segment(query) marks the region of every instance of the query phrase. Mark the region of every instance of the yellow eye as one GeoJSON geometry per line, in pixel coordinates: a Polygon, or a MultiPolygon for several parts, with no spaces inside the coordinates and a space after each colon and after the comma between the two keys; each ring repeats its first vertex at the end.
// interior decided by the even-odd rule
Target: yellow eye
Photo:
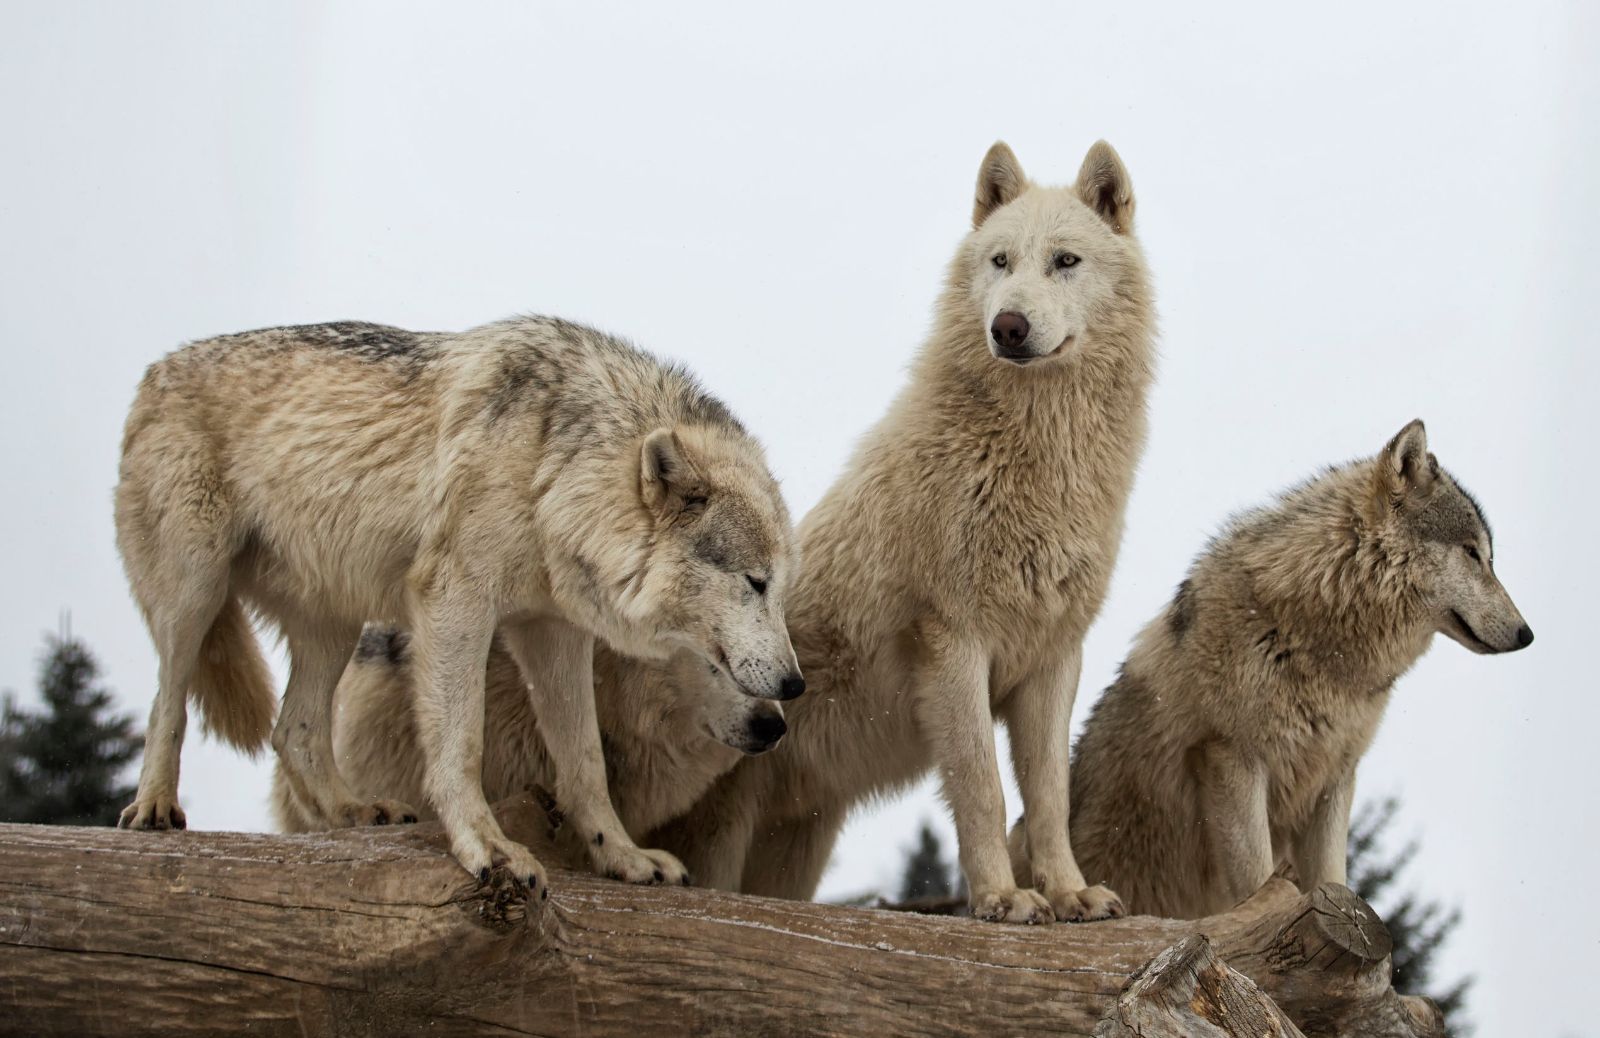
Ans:
{"type": "Polygon", "coordinates": [[[1463,545],[1464,549],[1471,559],[1475,562],[1481,562],[1481,557],[1475,546],[1471,545],[1463,545]]]}
{"type": "Polygon", "coordinates": [[[1077,265],[1082,260],[1077,255],[1069,253],[1060,253],[1055,260],[1055,266],[1059,269],[1068,269],[1077,265]]]}

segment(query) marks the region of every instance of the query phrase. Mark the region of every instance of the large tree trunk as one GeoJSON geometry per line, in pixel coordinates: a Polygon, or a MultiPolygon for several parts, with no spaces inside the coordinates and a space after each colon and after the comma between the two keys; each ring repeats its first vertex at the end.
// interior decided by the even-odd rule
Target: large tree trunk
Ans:
{"type": "MultiPolygon", "coordinates": [[[[507,877],[481,887],[449,859],[437,825],[285,837],[226,833],[157,833],[2,825],[0,840],[0,1033],[32,1035],[366,1034],[495,1035],[637,1035],[644,1024],[655,1034],[1091,1035],[1102,1019],[1163,991],[1176,998],[1174,962],[1199,984],[1254,982],[1242,995],[1267,1014],[1273,999],[1310,1038],[1364,1021],[1351,1033],[1405,1036],[1437,1033],[1415,1004],[1395,997],[1387,982],[1388,935],[1366,906],[1342,887],[1303,896],[1279,879],[1226,915],[1196,922],[1137,918],[1094,924],[1020,928],[903,913],[747,898],[693,889],[636,888],[575,873],[556,872],[550,900],[532,900],[507,877]],[[1125,983],[1153,957],[1199,932],[1231,970],[1191,950],[1145,969],[1119,1002],[1125,983]]],[[[537,846],[544,842],[545,816],[529,799],[496,808],[509,834],[537,846]]],[[[1215,1034],[1296,1033],[1228,1029],[1215,1034]]]]}

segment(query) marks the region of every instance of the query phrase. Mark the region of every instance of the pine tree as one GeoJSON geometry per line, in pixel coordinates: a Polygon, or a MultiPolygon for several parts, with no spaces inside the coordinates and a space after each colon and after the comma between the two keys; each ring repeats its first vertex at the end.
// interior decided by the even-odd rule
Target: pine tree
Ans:
{"type": "Polygon", "coordinates": [[[1394,987],[1403,992],[1428,995],[1438,1003],[1445,1016],[1447,1033],[1458,1036],[1471,1035],[1473,1028],[1465,1014],[1465,999],[1474,979],[1468,976],[1435,990],[1436,953],[1460,924],[1461,910],[1422,899],[1414,890],[1386,897],[1419,849],[1414,840],[1391,856],[1380,856],[1380,838],[1391,825],[1399,809],[1398,800],[1392,797],[1364,804],[1351,821],[1348,845],[1348,886],[1373,906],[1384,920],[1393,940],[1394,987]]]}
{"type": "Polygon", "coordinates": [[[139,754],[143,738],[133,730],[132,718],[112,712],[113,694],[99,682],[99,665],[85,645],[67,632],[49,637],[38,680],[43,708],[36,713],[20,708],[8,692],[0,716],[0,821],[72,825],[114,824],[122,807],[133,798],[135,787],[122,781],[129,765],[139,754]]]}
{"type": "Polygon", "coordinates": [[[941,841],[928,824],[924,823],[921,828],[918,845],[908,858],[903,876],[900,897],[902,902],[935,897],[949,897],[954,891],[951,879],[951,871],[943,859],[941,841]]]}

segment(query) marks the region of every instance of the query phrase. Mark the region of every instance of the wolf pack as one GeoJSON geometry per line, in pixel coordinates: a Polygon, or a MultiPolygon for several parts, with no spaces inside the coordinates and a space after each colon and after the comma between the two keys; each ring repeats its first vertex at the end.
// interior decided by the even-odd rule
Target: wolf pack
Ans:
{"type": "Polygon", "coordinates": [[[452,334],[350,322],[266,329],[190,343],[147,369],[126,424],[114,505],[119,550],[160,661],[137,794],[119,824],[139,830],[183,829],[178,764],[191,702],[209,731],[243,751],[276,750],[271,808],[287,832],[439,820],[458,863],[482,882],[501,869],[539,899],[551,892],[544,860],[634,884],[686,884],[809,900],[851,811],[936,774],[954,820],[972,916],[1032,925],[1144,913],[1193,918],[1227,909],[1284,867],[1304,888],[1343,879],[1355,775],[1398,681],[1441,633],[1478,654],[1514,652],[1534,637],[1494,572],[1494,541],[1482,508],[1431,452],[1422,421],[1373,433],[1374,455],[1331,467],[1226,523],[1146,627],[1068,751],[1085,635],[1108,594],[1145,438],[1157,334],[1151,276],[1136,236],[1133,183],[1117,152],[1097,142],[1068,186],[1035,184],[1003,142],[981,160],[971,218],[903,387],[819,503],[794,526],[760,443],[688,373],[604,332],[552,317],[519,317],[452,334]],[[560,823],[560,838],[538,852],[507,837],[490,805],[531,789],[560,823]],[[280,702],[255,634],[256,619],[281,633],[290,666],[280,702]],[[1009,830],[994,725],[1004,722],[1024,814],[1009,830]]]}

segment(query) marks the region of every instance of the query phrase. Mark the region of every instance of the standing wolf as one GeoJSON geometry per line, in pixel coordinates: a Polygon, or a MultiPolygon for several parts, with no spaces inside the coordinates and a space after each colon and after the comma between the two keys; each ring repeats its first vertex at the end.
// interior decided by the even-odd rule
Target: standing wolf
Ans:
{"type": "MultiPolygon", "coordinates": [[[[639,666],[597,645],[594,662],[595,702],[611,798],[621,823],[630,834],[641,835],[679,815],[743,754],[762,754],[778,744],[787,729],[779,703],[749,696],[719,671],[710,672],[695,652],[680,650],[660,666],[639,666]]],[[[334,708],[334,751],[342,777],[360,794],[423,799],[425,767],[411,705],[415,694],[407,634],[373,626],[366,630],[336,689],[334,708]]],[[[517,666],[498,643],[491,648],[486,675],[482,787],[491,803],[533,787],[552,788],[555,776],[517,666]]],[[[311,831],[326,825],[300,808],[281,763],[273,775],[273,814],[284,831],[311,831]]]]}
{"type": "MultiPolygon", "coordinates": [[[[1294,863],[1302,887],[1345,880],[1347,827],[1357,764],[1373,738],[1395,682],[1442,632],[1477,653],[1505,653],[1528,646],[1534,637],[1494,572],[1491,533],[1479,506],[1429,454],[1423,424],[1408,424],[1376,457],[1338,467],[1285,494],[1275,505],[1239,517],[1198,559],[1169,607],[1140,633],[1118,679],[1096,704],[1073,754],[1071,818],[1075,846],[1088,877],[1114,884],[1134,912],[1193,918],[1220,912],[1257,890],[1282,860],[1294,863]]],[[[1028,875],[1033,830],[1019,823],[1011,838],[1017,875],[1028,875]]]]}
{"type": "Polygon", "coordinates": [[[799,527],[805,563],[791,598],[791,634],[815,692],[788,710],[790,733],[781,753],[742,762],[663,838],[689,858],[694,875],[714,886],[792,898],[811,897],[848,810],[867,798],[901,789],[937,766],[957,826],[960,857],[976,917],[1018,922],[1100,918],[1121,912],[1115,893],[1085,884],[1068,842],[1067,730],[1079,675],[1081,641],[1102,602],[1119,548],[1126,504],[1145,437],[1145,403],[1154,363],[1154,318],[1146,266],[1132,232],[1134,201],[1129,175],[1114,150],[1101,141],[1090,148],[1074,186],[1050,189],[1029,183],[1010,148],[997,143],[981,163],[970,232],[950,265],[931,336],[915,360],[908,385],[860,446],[847,470],[799,527]],[[1035,853],[1032,874],[1014,883],[1006,846],[1005,806],[994,737],[994,716],[1006,720],[1035,853]]]}
{"type": "Polygon", "coordinates": [[[460,863],[476,875],[501,863],[534,887],[546,878],[535,856],[505,836],[488,809],[480,782],[485,661],[496,632],[525,677],[554,766],[554,795],[590,844],[594,869],[635,882],[682,879],[682,865],[669,854],[635,847],[610,806],[594,705],[592,659],[594,638],[646,658],[689,647],[755,697],[793,696],[802,688],[781,607],[794,556],[783,503],[758,447],[727,410],[682,373],[617,340],[559,320],[523,317],[459,334],[422,334],[355,322],[272,329],[203,341],[169,355],[146,373],[127,423],[116,500],[117,542],[161,659],[138,794],[121,823],[136,828],[182,827],[176,792],[187,693],[236,745],[260,745],[272,712],[265,672],[241,602],[277,622],[287,642],[292,667],[273,741],[298,802],[329,825],[381,822],[410,810],[400,804],[358,798],[337,773],[332,752],[329,702],[365,619],[394,619],[410,630],[417,678],[417,729],[427,763],[425,786],[460,863]]]}

